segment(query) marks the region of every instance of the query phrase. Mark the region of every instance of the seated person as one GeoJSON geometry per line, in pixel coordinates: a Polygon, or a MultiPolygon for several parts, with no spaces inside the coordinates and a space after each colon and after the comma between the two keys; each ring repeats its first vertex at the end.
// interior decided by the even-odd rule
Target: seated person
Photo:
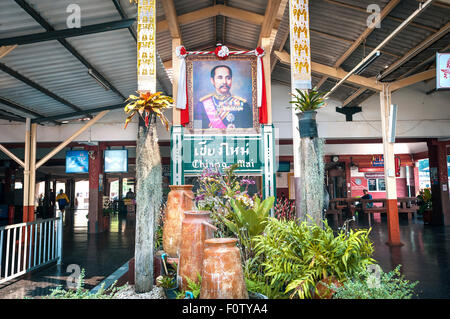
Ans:
{"type": "MultiPolygon", "coordinates": [[[[366,189],[363,190],[364,195],[360,198],[363,199],[372,199],[372,195],[368,193],[368,190],[366,189]]],[[[371,208],[373,207],[373,203],[367,203],[367,208],[371,208]]]]}

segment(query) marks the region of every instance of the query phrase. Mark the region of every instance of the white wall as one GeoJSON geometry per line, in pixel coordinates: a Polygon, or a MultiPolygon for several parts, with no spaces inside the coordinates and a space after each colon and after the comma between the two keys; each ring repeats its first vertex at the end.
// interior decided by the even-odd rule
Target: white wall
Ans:
{"type": "MultiPolygon", "coordinates": [[[[428,95],[424,94],[431,89],[433,84],[431,82],[427,84],[421,83],[397,91],[392,94],[392,103],[398,104],[398,114],[397,137],[450,137],[450,91],[442,91],[428,95]]],[[[352,122],[345,122],[345,115],[336,112],[336,106],[341,106],[341,101],[329,100],[327,106],[319,110],[317,116],[319,135],[325,138],[381,138],[379,95],[376,94],[362,104],[362,112],[354,115],[352,122]]],[[[123,129],[126,116],[122,109],[111,111],[97,123],[78,137],[75,141],[125,141],[136,140],[137,134],[137,117],[128,125],[127,129],[123,129]]],[[[292,138],[292,118],[289,101],[289,87],[278,83],[272,83],[272,95],[273,119],[277,138],[285,139],[292,138]]],[[[84,124],[65,124],[58,126],[38,125],[38,142],[55,142],[65,140],[84,124]]],[[[17,123],[0,120],[0,143],[24,142],[24,123],[17,123]]],[[[170,141],[170,134],[158,120],[157,126],[159,139],[163,141],[170,141]]],[[[170,121],[172,118],[172,113],[170,109],[165,113],[170,121]]]]}
{"type": "MultiPolygon", "coordinates": [[[[132,141],[137,139],[138,120],[136,115],[132,122],[129,123],[125,130],[124,127],[126,116],[122,109],[109,111],[105,116],[75,139],[74,142],[90,141],[132,141]]],[[[74,124],[70,123],[57,126],[53,125],[38,125],[37,132],[37,142],[54,142],[63,141],[67,139],[87,122],[81,122],[74,124]]],[[[5,143],[24,142],[25,128],[25,123],[12,122],[0,120],[0,143],[5,143]]],[[[158,135],[160,140],[170,140],[170,134],[163,126],[158,119],[157,125],[158,129],[158,135]]],[[[167,118],[172,119],[170,109],[167,113],[167,118]]]]}
{"type": "MultiPolygon", "coordinates": [[[[425,94],[433,88],[433,83],[419,83],[392,93],[392,103],[397,104],[398,108],[397,137],[450,137],[450,91],[442,91],[427,95],[425,94]]],[[[329,100],[327,106],[319,110],[317,116],[319,136],[326,138],[381,138],[381,128],[379,94],[375,94],[362,103],[362,112],[354,115],[352,122],[345,122],[345,115],[336,112],[336,106],[341,106],[341,102],[334,100],[329,100]]],[[[278,128],[280,138],[292,138],[291,112],[288,108],[289,104],[289,87],[278,83],[272,83],[272,101],[274,126],[278,128]]]]}

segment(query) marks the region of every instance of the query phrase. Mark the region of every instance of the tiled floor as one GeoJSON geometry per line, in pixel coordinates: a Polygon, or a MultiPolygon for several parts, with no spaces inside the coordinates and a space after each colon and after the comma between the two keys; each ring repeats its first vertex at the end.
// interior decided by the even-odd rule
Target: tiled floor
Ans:
{"type": "Polygon", "coordinates": [[[0,299],[9,298],[39,297],[50,294],[52,289],[59,285],[67,288],[67,279],[73,272],[73,268],[85,269],[85,287],[90,289],[94,287],[106,277],[134,256],[135,224],[134,219],[116,215],[111,218],[110,231],[99,234],[89,235],[87,231],[87,210],[77,210],[72,220],[65,215],[64,226],[63,249],[63,264],[59,267],[55,265],[34,273],[23,279],[12,281],[5,285],[0,285],[0,299]]]}
{"type": "MultiPolygon", "coordinates": [[[[374,244],[374,257],[385,272],[388,272],[393,269],[399,264],[402,264],[401,271],[405,278],[413,282],[419,280],[419,284],[416,286],[417,298],[450,298],[450,227],[424,225],[420,217],[408,222],[406,216],[400,218],[400,225],[401,241],[404,245],[400,247],[391,247],[386,244],[388,238],[386,216],[376,216],[371,223],[372,230],[369,236],[374,244]]],[[[354,227],[364,228],[368,228],[367,216],[359,216],[358,221],[354,227]]]]}
{"type": "MultiPolygon", "coordinates": [[[[28,278],[13,282],[6,286],[0,286],[0,298],[21,298],[35,296],[41,296],[49,294],[51,289],[59,285],[65,286],[68,276],[67,267],[72,264],[78,265],[86,270],[86,288],[92,288],[122,265],[134,255],[134,220],[116,216],[111,221],[111,228],[110,232],[94,235],[87,235],[87,222],[86,217],[87,211],[77,211],[73,221],[65,220],[63,263],[61,267],[52,266],[32,275],[28,278]]],[[[385,244],[388,239],[386,217],[378,217],[371,221],[372,230],[370,236],[374,244],[374,257],[386,273],[391,270],[398,264],[402,264],[402,272],[409,281],[419,281],[417,288],[418,298],[450,298],[450,227],[443,227],[424,225],[420,219],[414,220],[400,219],[401,240],[405,246],[392,248],[385,244]]],[[[352,227],[365,228],[369,226],[366,217],[361,215],[357,222],[352,227]]]]}

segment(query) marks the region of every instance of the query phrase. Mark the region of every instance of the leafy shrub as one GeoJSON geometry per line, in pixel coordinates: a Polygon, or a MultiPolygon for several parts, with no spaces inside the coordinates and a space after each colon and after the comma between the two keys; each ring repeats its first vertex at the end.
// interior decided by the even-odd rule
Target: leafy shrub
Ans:
{"type": "Polygon", "coordinates": [[[339,287],[332,286],[332,288],[335,292],[333,296],[334,299],[410,299],[413,295],[415,286],[418,284],[418,281],[411,283],[407,280],[405,280],[403,275],[401,275],[400,270],[401,265],[398,265],[396,268],[388,273],[384,273],[378,265],[380,270],[378,275],[370,272],[366,269],[357,274],[355,277],[348,280],[339,287]]]}
{"type": "Polygon", "coordinates": [[[366,268],[368,264],[372,264],[376,261],[371,258],[373,251],[373,246],[368,237],[370,230],[340,230],[335,234],[325,221],[323,229],[313,223],[303,222],[299,225],[294,221],[281,221],[270,217],[263,235],[254,237],[256,256],[263,256],[262,266],[266,277],[270,279],[270,285],[284,288],[284,293],[290,293],[290,297],[306,298],[311,297],[319,281],[330,277],[342,282],[366,268]]]}
{"type": "Polygon", "coordinates": [[[109,288],[105,290],[103,283],[101,287],[96,293],[92,294],[91,295],[90,290],[84,288],[84,283],[85,271],[83,268],[79,277],[77,285],[75,290],[67,290],[62,289],[62,286],[58,286],[57,288],[52,290],[52,293],[44,298],[49,299],[113,299],[116,294],[122,289],[126,288],[126,285],[122,287],[115,287],[116,282],[109,288]]]}

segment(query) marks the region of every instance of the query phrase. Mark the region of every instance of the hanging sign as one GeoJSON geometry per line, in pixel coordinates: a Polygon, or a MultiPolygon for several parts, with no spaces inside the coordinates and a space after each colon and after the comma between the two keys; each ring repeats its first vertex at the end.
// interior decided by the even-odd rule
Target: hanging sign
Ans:
{"type": "Polygon", "coordinates": [[[308,0],[290,0],[289,10],[290,16],[290,40],[291,72],[291,79],[294,88],[303,89],[311,89],[311,66],[310,43],[309,20],[308,0]]]}
{"type": "Polygon", "coordinates": [[[183,168],[184,174],[198,174],[207,168],[224,170],[223,169],[236,163],[239,165],[236,171],[240,173],[262,173],[263,165],[263,155],[262,140],[261,136],[256,135],[246,136],[205,135],[201,136],[197,135],[184,135],[183,142],[183,168]]]}
{"type": "Polygon", "coordinates": [[[442,89],[446,89],[450,88],[450,53],[437,53],[436,56],[436,88],[437,90],[442,89]]]}
{"type": "Polygon", "coordinates": [[[155,42],[156,34],[156,5],[155,7],[156,0],[138,0],[137,35],[137,61],[138,83],[138,91],[145,91],[156,92],[156,62],[155,58],[156,52],[155,42]]]}

